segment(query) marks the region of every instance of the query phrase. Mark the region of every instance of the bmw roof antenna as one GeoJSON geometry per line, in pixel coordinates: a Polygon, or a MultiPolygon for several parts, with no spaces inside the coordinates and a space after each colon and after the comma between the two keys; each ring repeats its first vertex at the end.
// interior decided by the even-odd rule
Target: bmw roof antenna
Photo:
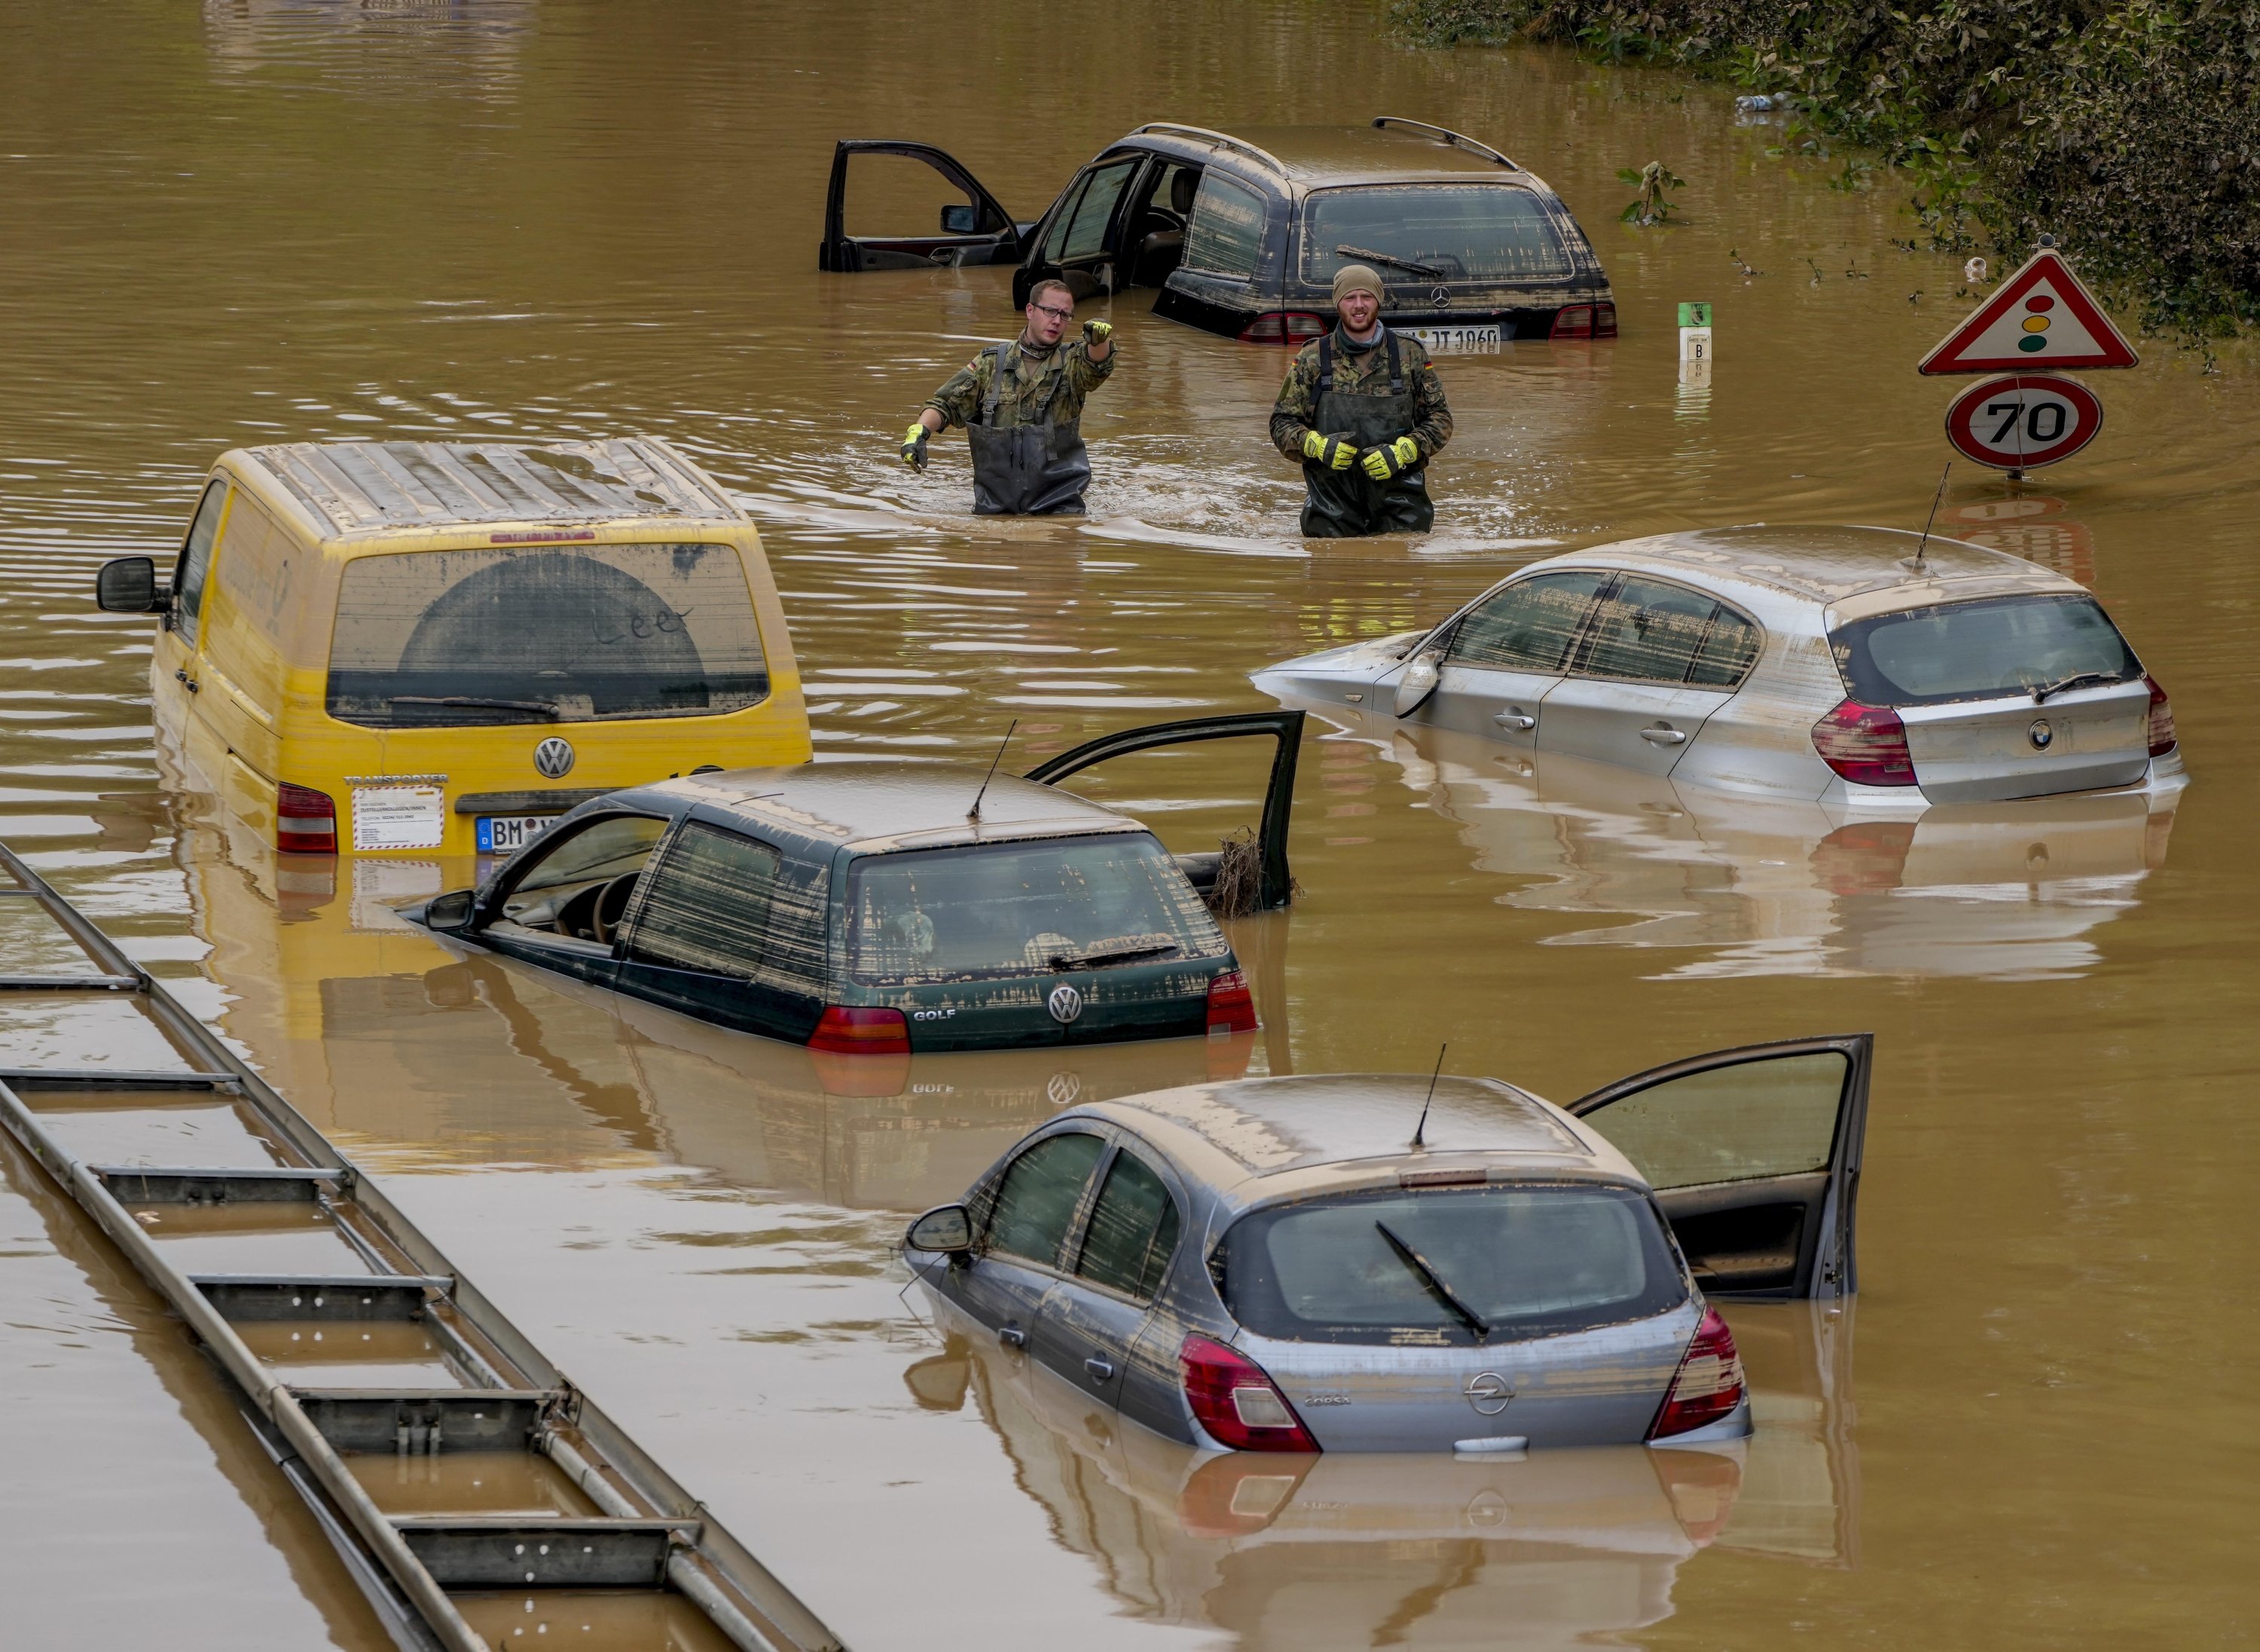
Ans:
{"type": "Polygon", "coordinates": [[[1410,1145],[1413,1150],[1425,1151],[1424,1130],[1434,1090],[1448,1046],[1448,1042],[1441,1044],[1420,1114],[1410,1145]]]}
{"type": "Polygon", "coordinates": [[[1925,559],[1927,540],[1935,520],[1951,469],[1950,460],[1942,471],[1931,511],[1913,558],[1903,565],[1917,575],[1927,575],[1928,571],[1925,559]]]}
{"type": "Polygon", "coordinates": [[[980,820],[981,804],[987,787],[993,776],[1014,731],[1017,727],[1017,718],[1009,722],[1007,731],[992,760],[991,765],[969,811],[967,818],[969,822],[977,826],[980,820]]]}

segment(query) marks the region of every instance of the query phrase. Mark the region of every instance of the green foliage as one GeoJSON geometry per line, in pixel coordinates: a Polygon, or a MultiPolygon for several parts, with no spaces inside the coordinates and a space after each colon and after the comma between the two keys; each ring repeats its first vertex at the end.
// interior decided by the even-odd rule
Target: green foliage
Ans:
{"type": "MultiPolygon", "coordinates": [[[[2145,326],[2195,339],[2260,319],[2260,0],[1394,0],[1396,29],[1415,43],[1498,42],[1521,36],[1569,41],[1610,61],[1640,61],[1695,70],[1749,89],[1787,94],[1803,117],[1783,140],[1784,153],[1827,157],[1832,141],[1865,148],[1912,182],[1911,207],[1935,245],[2020,260],[2043,230],[2058,235],[2091,279],[2141,311],[2145,326]]],[[[1869,188],[1874,161],[1847,162],[1835,188],[1869,188]]]]}
{"type": "Polygon", "coordinates": [[[1670,172],[1661,161],[1651,161],[1643,168],[1624,168],[1616,174],[1620,182],[1637,190],[1640,194],[1620,212],[1620,220],[1641,227],[1668,221],[1677,206],[1668,197],[1665,191],[1684,187],[1686,180],[1670,172]]]}

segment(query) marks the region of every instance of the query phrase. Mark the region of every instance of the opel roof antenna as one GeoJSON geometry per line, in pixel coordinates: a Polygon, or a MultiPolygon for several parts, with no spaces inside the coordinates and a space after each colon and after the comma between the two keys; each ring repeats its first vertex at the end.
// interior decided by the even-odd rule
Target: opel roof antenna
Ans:
{"type": "Polygon", "coordinates": [[[1013,719],[1008,725],[1007,732],[992,759],[991,764],[966,817],[969,822],[978,825],[980,819],[981,804],[987,787],[993,776],[1017,725],[1017,719],[1013,719]]]}
{"type": "Polygon", "coordinates": [[[1932,509],[1918,546],[1918,549],[1910,565],[1911,571],[1920,574],[1927,574],[1925,558],[1927,540],[1932,530],[1951,468],[1950,460],[1943,469],[1934,499],[1932,509]]]}
{"type": "Polygon", "coordinates": [[[1412,1149],[1425,1151],[1424,1131],[1437,1081],[1449,1043],[1441,1044],[1434,1069],[1411,1144],[1412,1149]]]}

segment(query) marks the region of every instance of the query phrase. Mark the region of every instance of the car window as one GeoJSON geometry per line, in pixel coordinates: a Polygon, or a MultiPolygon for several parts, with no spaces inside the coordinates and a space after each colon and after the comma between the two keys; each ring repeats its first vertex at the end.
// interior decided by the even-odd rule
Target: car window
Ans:
{"type": "Polygon", "coordinates": [[[1720,604],[1714,611],[1707,631],[1698,648],[1686,679],[1690,685],[1729,688],[1738,684],[1757,656],[1762,635],[1756,626],[1743,616],[1720,604]]]}
{"type": "MultiPolygon", "coordinates": [[[[580,926],[558,921],[576,898],[631,874],[640,874],[669,823],[649,816],[608,816],[542,839],[511,869],[516,873],[503,900],[502,917],[527,927],[573,933],[580,926]]],[[[627,890],[621,890],[612,905],[615,914],[624,905],[627,890]]]]}
{"type": "Polygon", "coordinates": [[[1101,1185],[1075,1272],[1144,1302],[1155,1295],[1177,1241],[1180,1221],[1177,1207],[1158,1175],[1127,1149],[1117,1154],[1101,1185]]]}
{"type": "Polygon", "coordinates": [[[1570,254],[1544,202],[1527,190],[1505,183],[1398,185],[1327,190],[1312,194],[1305,209],[1301,265],[1304,280],[1324,285],[1347,263],[1378,263],[1385,283],[1423,282],[1486,282],[1557,279],[1570,274],[1570,254]],[[1392,259],[1420,266],[1408,269],[1392,259]]]}
{"type": "Polygon", "coordinates": [[[1195,201],[1185,247],[1184,268],[1230,275],[1252,275],[1258,265],[1267,217],[1266,200],[1258,191],[1223,174],[1212,165],[1205,172],[1195,201]]]}
{"type": "Polygon", "coordinates": [[[1629,576],[1600,604],[1584,655],[1577,669],[1581,676],[1680,683],[1685,680],[1717,605],[1713,598],[1674,584],[1629,576]]]}
{"type": "Polygon", "coordinates": [[[1851,622],[1831,633],[1831,644],[1849,694],[1866,704],[1885,705],[1931,704],[2016,693],[2092,673],[2101,681],[2131,681],[2142,675],[2142,667],[2110,619],[2091,597],[2067,594],[1985,599],[1901,611],[1851,622]]]}
{"type": "Polygon", "coordinates": [[[1593,1109],[1588,1117],[1658,1191],[1826,1170],[1831,1160],[1850,1062],[1842,1053],[1828,1049],[1694,1071],[1640,1090],[1593,1109]]]}
{"type": "Polygon", "coordinates": [[[756,974],[764,955],[782,855],[776,848],[749,837],[702,822],[688,822],[660,862],[629,934],[626,955],[666,966],[749,977],[756,974]]]}
{"type": "Polygon", "coordinates": [[[1470,611],[1456,626],[1448,658],[1453,662],[1558,673],[1589,612],[1596,594],[1612,576],[1606,570],[1580,569],[1539,576],[1506,587],[1470,611]]]}
{"type": "Polygon", "coordinates": [[[987,1238],[990,1249],[1049,1266],[1055,1265],[1086,1183],[1105,1144],[1102,1137],[1085,1132],[1067,1132],[1044,1139],[1024,1152],[1008,1168],[998,1191],[988,1224],[987,1238]]]}
{"type": "Polygon", "coordinates": [[[175,597],[174,627],[191,647],[197,641],[203,595],[209,576],[212,551],[225,507],[229,489],[225,482],[215,480],[204,490],[179,559],[175,581],[175,597]]]}
{"type": "Polygon", "coordinates": [[[1125,187],[1141,161],[1134,155],[1093,168],[1076,202],[1056,222],[1047,246],[1046,257],[1052,263],[1093,257],[1104,252],[1107,227],[1125,187]]]}

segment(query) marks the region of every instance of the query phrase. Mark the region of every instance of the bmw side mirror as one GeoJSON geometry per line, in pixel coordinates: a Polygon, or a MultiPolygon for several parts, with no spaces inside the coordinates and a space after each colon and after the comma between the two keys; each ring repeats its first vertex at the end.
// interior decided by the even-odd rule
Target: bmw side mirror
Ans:
{"type": "Polygon", "coordinates": [[[973,1241],[970,1214],[964,1205],[954,1204],[933,1208],[914,1219],[907,1231],[905,1242],[908,1248],[925,1252],[955,1254],[970,1251],[973,1241]]]}
{"type": "Polygon", "coordinates": [[[160,612],[169,607],[169,592],[161,592],[153,560],[146,555],[113,559],[103,564],[97,572],[96,595],[98,608],[106,611],[133,613],[160,612]]]}
{"type": "Polygon", "coordinates": [[[940,225],[943,234],[969,235],[976,232],[977,226],[977,208],[972,204],[946,204],[940,209],[940,225]]]}
{"type": "Polygon", "coordinates": [[[433,898],[426,905],[422,917],[426,926],[438,932],[458,932],[467,927],[472,914],[474,891],[468,890],[458,890],[433,898]]]}
{"type": "Polygon", "coordinates": [[[1418,653],[1405,667],[1394,695],[1393,708],[1395,716],[1401,719],[1418,710],[1434,692],[1440,680],[1441,653],[1440,649],[1429,648],[1418,653]]]}

